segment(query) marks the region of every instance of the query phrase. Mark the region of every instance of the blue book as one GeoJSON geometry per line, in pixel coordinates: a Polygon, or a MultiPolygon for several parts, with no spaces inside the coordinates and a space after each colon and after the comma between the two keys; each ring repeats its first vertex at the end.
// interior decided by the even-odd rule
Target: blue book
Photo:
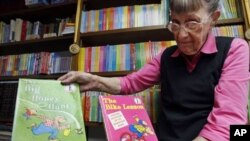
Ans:
{"type": "Polygon", "coordinates": [[[125,44],[124,48],[125,46],[125,59],[126,57],[125,62],[125,70],[132,70],[132,68],[130,68],[131,59],[130,61],[131,57],[130,50],[130,44],[125,44]]]}
{"type": "Polygon", "coordinates": [[[116,45],[113,45],[112,48],[112,69],[110,70],[114,71],[118,71],[116,69],[116,60],[117,62],[116,57],[116,51],[117,53],[116,45]]]}
{"type": "Polygon", "coordinates": [[[106,64],[104,69],[105,71],[109,71],[109,62],[110,58],[109,55],[110,57],[109,53],[110,47],[108,44],[105,48],[105,52],[106,56],[105,59],[106,57],[105,64],[106,64]]]}
{"type": "Polygon", "coordinates": [[[102,31],[103,29],[103,14],[104,10],[102,9],[97,12],[99,12],[99,16],[98,27],[98,31],[102,31]]]}
{"type": "Polygon", "coordinates": [[[123,7],[117,7],[118,11],[118,18],[117,25],[117,29],[121,29],[122,27],[122,21],[123,15],[122,17],[123,11],[123,7]]]}
{"type": "Polygon", "coordinates": [[[10,34],[10,25],[8,24],[6,24],[4,30],[4,38],[3,43],[7,43],[10,42],[9,36],[10,34]]]}

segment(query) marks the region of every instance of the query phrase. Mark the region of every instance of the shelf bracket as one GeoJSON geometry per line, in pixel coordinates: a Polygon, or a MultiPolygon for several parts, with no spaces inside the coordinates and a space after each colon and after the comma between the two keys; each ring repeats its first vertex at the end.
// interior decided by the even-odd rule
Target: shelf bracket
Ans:
{"type": "Polygon", "coordinates": [[[83,0],[77,0],[77,7],[75,21],[75,25],[74,40],[73,45],[72,43],[69,47],[69,51],[73,54],[75,54],[79,53],[80,49],[79,42],[80,44],[80,32],[81,16],[82,10],[83,0]]]}

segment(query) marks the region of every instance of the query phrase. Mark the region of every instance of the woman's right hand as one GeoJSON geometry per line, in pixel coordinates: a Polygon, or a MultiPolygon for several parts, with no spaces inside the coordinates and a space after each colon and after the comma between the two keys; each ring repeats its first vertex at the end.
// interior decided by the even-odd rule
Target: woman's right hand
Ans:
{"type": "Polygon", "coordinates": [[[115,94],[119,93],[121,89],[120,85],[120,81],[119,79],[115,77],[111,77],[107,78],[106,77],[102,77],[88,73],[84,72],[75,71],[71,71],[66,74],[58,78],[59,82],[60,80],[62,84],[78,83],[80,86],[80,90],[81,92],[90,91],[101,91],[109,93],[115,94]]]}
{"type": "Polygon", "coordinates": [[[60,80],[62,84],[78,83],[80,86],[80,91],[82,92],[90,90],[94,90],[97,86],[94,79],[95,76],[89,73],[82,72],[76,71],[71,71],[66,74],[58,78],[59,82],[60,80]]]}

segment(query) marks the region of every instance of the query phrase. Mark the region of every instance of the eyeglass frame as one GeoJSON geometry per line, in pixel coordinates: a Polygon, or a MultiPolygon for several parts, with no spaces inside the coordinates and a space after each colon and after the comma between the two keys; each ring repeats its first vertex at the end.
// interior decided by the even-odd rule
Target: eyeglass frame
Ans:
{"type": "Polygon", "coordinates": [[[208,17],[203,19],[199,22],[195,21],[190,21],[186,22],[183,24],[173,23],[175,22],[170,21],[167,25],[168,30],[173,33],[178,33],[181,29],[182,28],[187,32],[194,32],[196,31],[198,26],[196,25],[199,25],[199,27],[203,24],[208,22],[210,17],[211,17],[212,14],[209,14],[209,16],[206,16],[208,17]],[[178,26],[178,30],[174,31],[172,29],[171,25],[173,25],[173,24],[178,26]],[[192,28],[188,28],[188,27],[187,25],[191,23],[194,24],[195,22],[195,25],[193,25],[193,30],[192,28]]]}

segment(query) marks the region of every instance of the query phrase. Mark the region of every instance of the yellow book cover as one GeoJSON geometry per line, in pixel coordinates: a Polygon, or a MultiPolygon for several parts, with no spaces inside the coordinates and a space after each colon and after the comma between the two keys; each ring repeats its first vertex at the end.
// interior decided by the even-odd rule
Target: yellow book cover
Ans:
{"type": "Polygon", "coordinates": [[[94,62],[95,60],[94,71],[96,72],[100,72],[100,46],[96,47],[95,46],[96,53],[95,58],[94,62]]]}
{"type": "Polygon", "coordinates": [[[129,7],[128,6],[124,6],[123,9],[123,18],[122,22],[123,20],[122,24],[122,28],[128,28],[129,27],[128,22],[129,18],[128,20],[128,13],[129,7]]]}
{"type": "Polygon", "coordinates": [[[85,48],[80,48],[80,51],[78,55],[78,71],[85,71],[85,48]]]}
{"type": "Polygon", "coordinates": [[[123,53],[126,53],[124,52],[120,52],[122,51],[122,47],[124,46],[121,45],[116,45],[116,67],[115,71],[120,71],[121,69],[121,60],[125,58],[121,57],[123,53]]]}
{"type": "Polygon", "coordinates": [[[100,12],[99,14],[100,11],[98,10],[93,11],[95,12],[95,16],[94,25],[94,31],[99,31],[99,22],[102,22],[100,21],[99,20],[99,16],[100,12]]]}

